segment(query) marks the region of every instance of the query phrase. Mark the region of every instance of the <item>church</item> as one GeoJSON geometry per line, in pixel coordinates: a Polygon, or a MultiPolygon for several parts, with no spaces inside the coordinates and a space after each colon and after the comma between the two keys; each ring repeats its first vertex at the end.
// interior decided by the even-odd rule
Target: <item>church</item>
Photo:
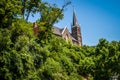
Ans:
{"type": "MultiPolygon", "coordinates": [[[[62,28],[62,29],[57,27],[53,27],[53,33],[57,36],[61,37],[67,41],[68,42],[69,41],[73,43],[75,45],[82,46],[82,41],[81,28],[77,20],[76,14],[74,10],[73,11],[73,21],[71,27],[71,34],[69,31],[67,28],[67,27],[62,28]]],[[[35,22],[33,25],[34,34],[36,34],[38,31],[37,25],[35,22]]]]}

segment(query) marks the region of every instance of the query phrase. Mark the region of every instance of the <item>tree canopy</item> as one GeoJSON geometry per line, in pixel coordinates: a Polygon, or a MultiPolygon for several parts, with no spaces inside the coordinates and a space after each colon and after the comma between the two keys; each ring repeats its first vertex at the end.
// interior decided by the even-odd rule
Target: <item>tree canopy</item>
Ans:
{"type": "Polygon", "coordinates": [[[85,78],[91,80],[109,80],[114,76],[118,76],[120,80],[120,41],[112,41],[110,42],[105,39],[100,39],[98,44],[94,46],[89,46],[85,45],[81,46],[77,46],[70,43],[68,43],[63,39],[54,35],[52,31],[53,25],[61,20],[64,16],[63,12],[65,7],[71,3],[69,2],[63,4],[62,8],[57,7],[57,5],[53,5],[48,3],[41,0],[1,0],[0,3],[0,79],[3,80],[82,80],[85,78]],[[30,14],[35,15],[35,13],[39,13],[40,17],[37,21],[38,27],[40,30],[38,34],[39,35],[34,35],[33,32],[33,24],[30,22],[28,22],[28,17],[29,19],[30,14]]]}

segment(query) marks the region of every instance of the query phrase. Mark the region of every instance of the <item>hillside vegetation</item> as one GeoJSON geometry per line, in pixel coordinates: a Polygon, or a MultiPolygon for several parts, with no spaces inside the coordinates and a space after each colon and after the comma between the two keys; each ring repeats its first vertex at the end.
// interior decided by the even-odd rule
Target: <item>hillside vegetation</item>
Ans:
{"type": "Polygon", "coordinates": [[[1,0],[0,3],[0,80],[82,80],[85,78],[91,80],[110,80],[111,76],[119,76],[120,78],[120,42],[114,41],[110,42],[105,39],[100,39],[98,44],[95,46],[89,46],[85,45],[81,46],[76,46],[68,42],[68,43],[64,40],[61,38],[55,36],[52,32],[52,26],[56,23],[63,18],[63,12],[66,6],[70,4],[70,2],[63,4],[62,8],[59,8],[55,5],[48,4],[47,2],[43,2],[40,0],[1,0]],[[41,18],[37,20],[38,26],[40,31],[39,31],[38,35],[34,35],[33,32],[33,24],[30,22],[28,22],[28,17],[29,19],[30,14],[35,15],[35,13],[39,13],[41,18]]]}

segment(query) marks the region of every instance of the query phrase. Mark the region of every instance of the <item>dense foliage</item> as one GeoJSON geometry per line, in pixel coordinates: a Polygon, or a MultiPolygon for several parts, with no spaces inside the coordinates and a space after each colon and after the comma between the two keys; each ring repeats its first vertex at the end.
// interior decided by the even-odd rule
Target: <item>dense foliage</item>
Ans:
{"type": "Polygon", "coordinates": [[[69,3],[69,2],[63,5],[61,9],[59,8],[55,5],[51,5],[47,3],[40,0],[1,0],[0,3],[0,80],[83,80],[84,78],[92,80],[109,80],[113,76],[119,76],[120,78],[120,42],[114,41],[110,42],[105,39],[100,39],[98,44],[95,46],[86,46],[86,45],[79,47],[81,46],[76,46],[70,43],[65,41],[61,38],[57,37],[52,34],[52,26],[57,22],[63,17],[63,13],[62,13],[64,9],[69,3]],[[41,18],[37,21],[40,31],[37,36],[33,34],[33,30],[32,26],[33,24],[29,22],[27,22],[30,14],[33,14],[38,12],[39,13],[41,18]]]}

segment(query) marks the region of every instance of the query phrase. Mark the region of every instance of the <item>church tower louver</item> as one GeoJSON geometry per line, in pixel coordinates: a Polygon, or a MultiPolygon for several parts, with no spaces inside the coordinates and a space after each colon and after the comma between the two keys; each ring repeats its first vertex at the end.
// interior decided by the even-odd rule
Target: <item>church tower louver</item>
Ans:
{"type": "Polygon", "coordinates": [[[71,26],[71,29],[72,35],[77,41],[77,45],[82,46],[82,38],[80,25],[79,25],[76,17],[75,10],[73,10],[73,22],[71,26]]]}

